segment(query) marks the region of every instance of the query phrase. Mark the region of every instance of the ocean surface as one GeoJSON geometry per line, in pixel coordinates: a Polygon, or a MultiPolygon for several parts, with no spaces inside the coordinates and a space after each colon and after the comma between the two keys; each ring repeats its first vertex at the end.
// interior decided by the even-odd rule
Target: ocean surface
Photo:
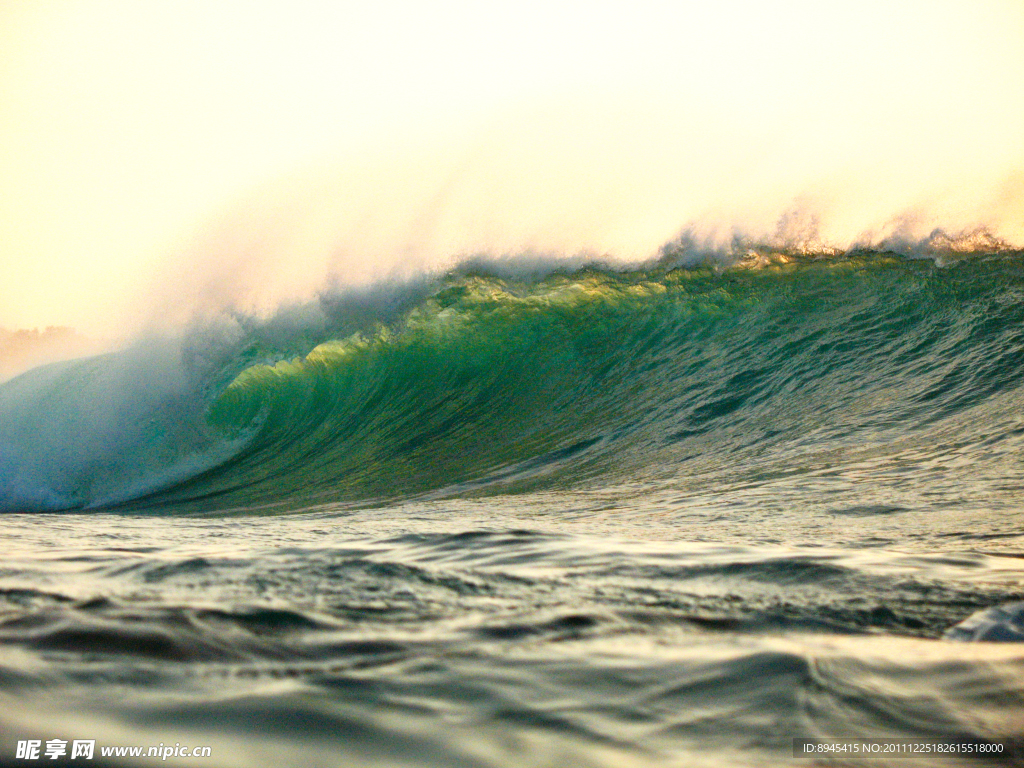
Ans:
{"type": "Polygon", "coordinates": [[[120,352],[36,368],[0,386],[0,764],[512,767],[1024,764],[1024,754],[986,759],[950,754],[857,756],[840,752],[793,758],[794,740],[904,739],[914,744],[1024,745],[1024,608],[1024,466],[1024,253],[985,238],[936,238],[923,243],[847,250],[757,246],[703,256],[682,241],[643,266],[533,259],[467,262],[449,272],[356,290],[335,290],[262,319],[234,312],[200,320],[179,335],[147,338],[120,352]],[[95,758],[17,759],[18,741],[95,740],[95,758]],[[102,756],[110,745],[209,745],[209,757],[102,756]]]}

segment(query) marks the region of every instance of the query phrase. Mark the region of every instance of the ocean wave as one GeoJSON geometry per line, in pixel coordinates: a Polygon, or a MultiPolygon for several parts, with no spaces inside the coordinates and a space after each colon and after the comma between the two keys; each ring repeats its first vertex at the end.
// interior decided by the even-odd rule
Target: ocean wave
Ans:
{"type": "Polygon", "coordinates": [[[126,352],[36,369],[0,387],[0,510],[46,510],[131,505],[137,509],[274,509],[410,498],[692,480],[708,486],[741,481],[743,471],[784,476],[813,455],[836,454],[840,461],[859,461],[895,446],[904,451],[976,453],[990,462],[1006,460],[1006,452],[978,447],[1013,440],[1019,425],[1013,416],[1024,343],[1024,256],[981,231],[955,236],[937,232],[911,249],[893,243],[840,251],[800,242],[734,243],[730,251],[696,250],[691,240],[667,246],[658,261],[624,268],[584,259],[471,260],[443,275],[359,291],[325,293],[315,304],[288,307],[266,320],[232,313],[173,339],[141,341],[126,352]]]}

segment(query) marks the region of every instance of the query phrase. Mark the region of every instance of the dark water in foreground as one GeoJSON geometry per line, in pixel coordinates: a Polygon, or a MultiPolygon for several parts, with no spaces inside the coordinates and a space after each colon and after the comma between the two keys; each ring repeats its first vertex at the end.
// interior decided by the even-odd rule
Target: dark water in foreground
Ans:
{"type": "MultiPolygon", "coordinates": [[[[96,739],[96,765],[148,765],[160,758],[100,757],[100,745],[209,745],[212,757],[167,759],[166,764],[343,766],[704,766],[817,764],[792,757],[793,738],[1024,741],[1024,644],[962,641],[943,634],[974,612],[1024,599],[1023,506],[1024,255],[1007,251],[922,260],[876,252],[799,258],[780,254],[728,269],[583,270],[527,276],[468,269],[390,294],[326,298],[313,310],[137,348],[122,354],[33,371],[0,387],[0,530],[0,764],[32,765],[14,758],[18,739],[96,739]]],[[[846,758],[830,765],[1024,764],[930,757],[920,760],[846,758]]]]}

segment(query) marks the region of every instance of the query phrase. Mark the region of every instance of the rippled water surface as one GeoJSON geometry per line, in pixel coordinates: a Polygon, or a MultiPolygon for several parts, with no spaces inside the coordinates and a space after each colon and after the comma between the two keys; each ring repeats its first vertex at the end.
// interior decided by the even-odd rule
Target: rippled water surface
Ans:
{"type": "MultiPolygon", "coordinates": [[[[725,536],[719,520],[703,527],[692,512],[675,519],[663,511],[648,528],[648,515],[601,498],[545,498],[428,503],[355,512],[226,519],[127,518],[107,515],[24,516],[3,521],[14,550],[3,566],[0,633],[4,732],[125,744],[187,743],[213,746],[213,764],[408,765],[761,765],[787,757],[794,737],[1019,737],[1024,709],[1024,649],[1017,644],[963,644],[940,639],[944,631],[974,611],[1018,596],[1024,572],[1021,536],[1010,529],[950,537],[942,552],[916,542],[869,537],[829,546],[814,537],[841,529],[846,514],[825,513],[790,545],[764,541],[752,520],[725,536]]],[[[897,512],[876,512],[885,532],[897,512]]],[[[862,534],[868,510],[855,514],[862,534]]]]}

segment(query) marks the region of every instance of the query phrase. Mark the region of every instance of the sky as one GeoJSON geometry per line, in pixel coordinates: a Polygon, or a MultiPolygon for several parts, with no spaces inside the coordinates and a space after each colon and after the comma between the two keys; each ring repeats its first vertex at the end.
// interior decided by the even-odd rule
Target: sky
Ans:
{"type": "Polygon", "coordinates": [[[689,226],[708,233],[769,233],[786,211],[805,210],[817,217],[824,236],[842,245],[910,223],[920,231],[986,226],[1017,243],[1024,240],[1024,4],[1017,0],[950,0],[583,2],[301,2],[210,0],[6,0],[0,4],[0,328],[69,325],[95,337],[117,338],[218,305],[263,308],[316,291],[326,280],[357,283],[436,266],[472,253],[595,253],[623,259],[644,258],[689,226]]]}

